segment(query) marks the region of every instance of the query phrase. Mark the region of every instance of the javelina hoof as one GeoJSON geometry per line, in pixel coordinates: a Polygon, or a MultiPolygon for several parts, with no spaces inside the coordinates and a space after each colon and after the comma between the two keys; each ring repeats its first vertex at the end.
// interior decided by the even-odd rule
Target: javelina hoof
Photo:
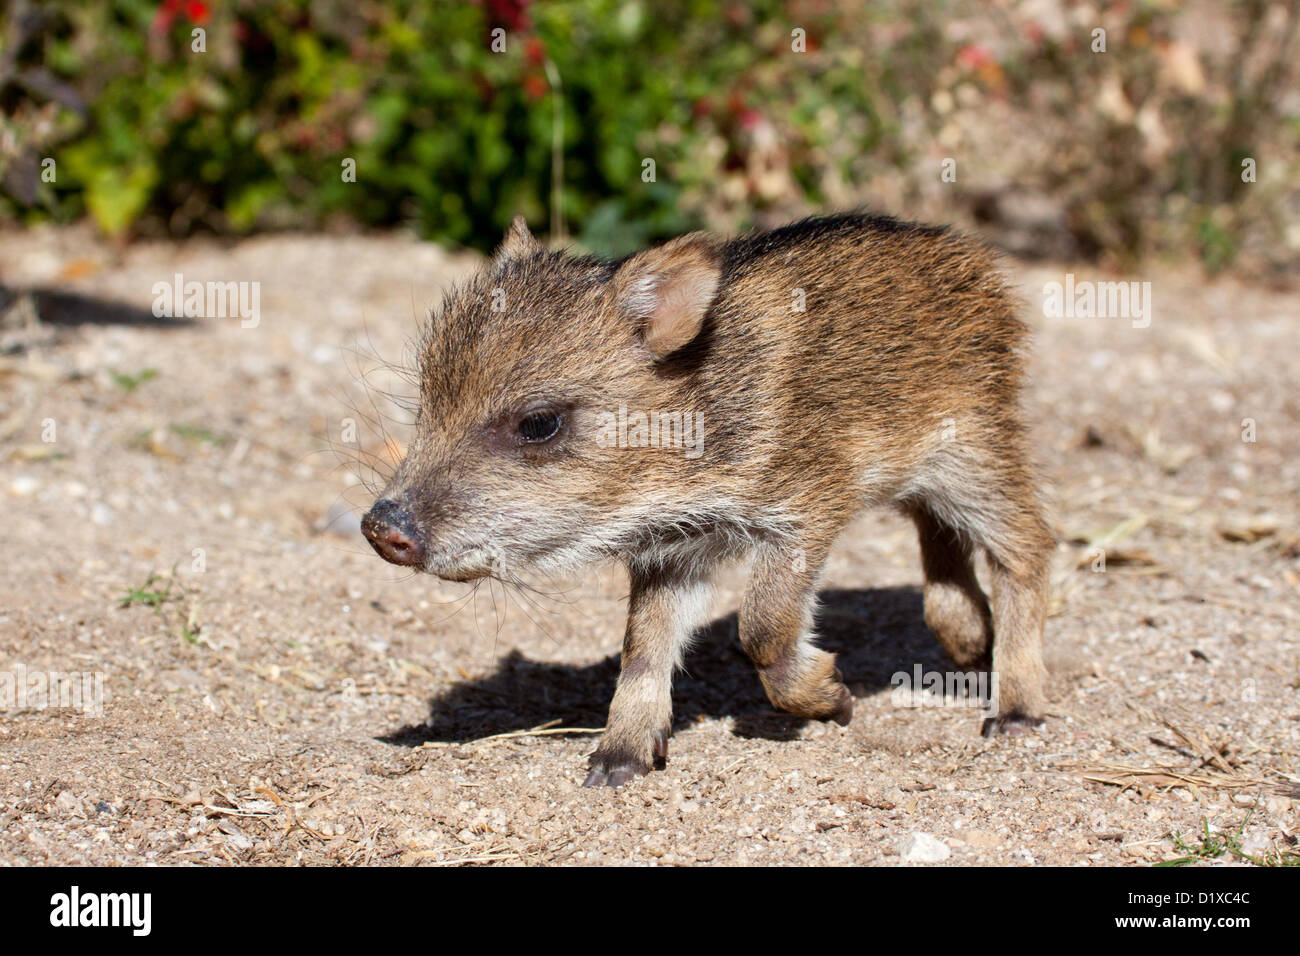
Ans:
{"type": "Polygon", "coordinates": [[[649,765],[628,756],[613,754],[602,756],[598,752],[591,757],[591,769],[582,786],[585,788],[606,786],[616,788],[622,786],[636,776],[648,773],[652,769],[649,765]]]}
{"type": "Polygon", "coordinates": [[[665,730],[656,734],[653,745],[655,762],[653,766],[625,753],[611,752],[603,755],[599,750],[590,757],[591,769],[582,786],[587,787],[620,787],[636,776],[646,774],[652,769],[662,769],[666,761],[669,732],[665,730]]]}
{"type": "Polygon", "coordinates": [[[834,677],[839,684],[839,694],[838,707],[829,719],[842,726],[846,726],[851,722],[854,705],[852,694],[844,683],[842,672],[836,667],[834,677]]]}
{"type": "Polygon", "coordinates": [[[853,713],[853,699],[846,687],[843,696],[843,702],[839,708],[831,718],[834,722],[841,726],[848,726],[851,721],[853,713]]]}
{"type": "Polygon", "coordinates": [[[1008,712],[985,720],[981,729],[982,736],[988,738],[998,735],[1018,736],[1043,727],[1045,723],[1041,717],[1035,717],[1016,712],[1008,712]]]}
{"type": "Polygon", "coordinates": [[[593,767],[584,781],[583,788],[606,786],[616,788],[621,786],[636,776],[648,773],[648,768],[643,769],[634,765],[624,765],[607,768],[601,766],[593,767]]]}

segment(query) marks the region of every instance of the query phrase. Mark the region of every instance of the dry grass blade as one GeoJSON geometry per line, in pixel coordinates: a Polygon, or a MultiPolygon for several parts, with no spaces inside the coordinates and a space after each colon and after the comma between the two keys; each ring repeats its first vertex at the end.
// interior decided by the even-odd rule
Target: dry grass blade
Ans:
{"type": "Polygon", "coordinates": [[[1181,747],[1152,737],[1153,742],[1199,762],[1193,767],[1160,764],[1143,766],[1119,763],[1068,761],[1056,765],[1060,768],[1076,773],[1085,780],[1142,791],[1166,791],[1179,787],[1186,788],[1199,798],[1199,789],[1228,791],[1255,790],[1291,797],[1300,797],[1300,786],[1272,768],[1264,775],[1246,771],[1226,738],[1215,744],[1204,731],[1186,731],[1164,716],[1139,707],[1132,708],[1147,719],[1164,727],[1176,736],[1181,747]]]}
{"type": "Polygon", "coordinates": [[[249,808],[245,807],[226,807],[208,803],[198,805],[208,814],[241,817],[266,817],[274,813],[272,809],[260,807],[249,808]]]}
{"type": "Polygon", "coordinates": [[[1193,752],[1201,759],[1201,767],[1212,765],[1224,773],[1232,775],[1236,767],[1228,762],[1229,745],[1226,740],[1217,745],[1212,745],[1204,731],[1199,732],[1199,740],[1195,739],[1164,717],[1157,717],[1162,725],[1172,732],[1193,752]]]}
{"type": "Polygon", "coordinates": [[[421,748],[435,748],[439,747],[491,745],[508,740],[528,737],[571,734],[578,735],[590,735],[603,733],[605,728],[562,727],[557,726],[560,722],[558,718],[528,729],[500,733],[462,743],[454,741],[427,741],[422,744],[421,748]]]}
{"type": "Polygon", "coordinates": [[[447,851],[434,849],[409,851],[402,856],[409,860],[426,860],[431,866],[454,866],[501,862],[506,860],[521,859],[521,855],[504,843],[497,843],[487,847],[475,847],[465,856],[446,855],[447,851]]]}
{"type": "Polygon", "coordinates": [[[1250,790],[1293,798],[1300,797],[1300,786],[1274,772],[1272,776],[1248,773],[1234,767],[1226,771],[1217,768],[1207,769],[1208,759],[1193,769],[1161,764],[1146,766],[1104,762],[1068,761],[1056,764],[1058,768],[1075,774],[1084,780],[1119,787],[1123,790],[1134,789],[1140,793],[1165,792],[1182,787],[1199,799],[1202,791],[1237,791],[1250,790]]]}
{"type": "Polygon", "coordinates": [[[430,861],[431,866],[455,866],[485,863],[491,863],[521,858],[518,853],[507,853],[474,857],[456,858],[430,861]]]}
{"type": "Polygon", "coordinates": [[[1148,789],[1166,791],[1178,787],[1235,790],[1266,786],[1268,782],[1260,778],[1201,771],[1188,771],[1173,767],[1159,765],[1148,767],[1109,763],[1090,764],[1083,761],[1070,761],[1057,764],[1059,768],[1074,770],[1082,779],[1120,787],[1125,790],[1132,788],[1140,790],[1148,789]]]}

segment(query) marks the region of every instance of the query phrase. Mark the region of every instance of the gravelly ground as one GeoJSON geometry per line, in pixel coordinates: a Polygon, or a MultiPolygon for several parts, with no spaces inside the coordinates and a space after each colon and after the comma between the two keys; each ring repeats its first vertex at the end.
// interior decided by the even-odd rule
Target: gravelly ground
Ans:
{"type": "MultiPolygon", "coordinates": [[[[340,439],[343,419],[357,418],[364,448],[383,454],[383,442],[363,420],[394,408],[361,386],[404,387],[367,355],[397,359],[418,315],[471,260],[402,238],[262,238],[227,248],[203,242],[110,249],[76,230],[0,234],[0,282],[40,292],[1,303],[0,350],[0,673],[103,672],[104,716],[30,707],[0,715],[0,861],[12,863],[802,863],[911,864],[916,832],[935,836],[948,864],[1144,864],[1179,856],[1172,833],[1235,832],[1258,860],[1294,847],[1300,798],[1300,537],[1297,530],[1300,421],[1293,366],[1300,338],[1295,295],[1153,268],[1154,321],[1144,330],[1122,320],[1028,318],[1037,330],[1030,400],[1059,511],[1056,600],[1047,635],[1052,707],[1046,729],[1025,739],[984,741],[969,707],[897,707],[889,683],[894,672],[946,667],[920,616],[918,559],[910,527],[889,514],[870,514],[840,543],[827,577],[823,627],[859,700],[849,728],[802,724],[772,711],[733,636],[740,570],[719,589],[716,617],[676,686],[677,725],[667,768],[618,791],[581,790],[590,733],[484,738],[535,728],[598,728],[611,693],[623,620],[624,575],[612,566],[520,596],[408,577],[370,554],[346,505],[367,503],[340,439]],[[180,271],[187,279],[260,280],[261,323],[247,330],[231,317],[160,326],[150,316],[153,284],[180,271]],[[157,607],[121,601],[131,588],[167,595],[157,607]],[[1123,790],[1123,768],[1156,773],[1123,790]],[[1094,546],[1105,546],[1106,571],[1094,571],[1094,546]],[[1243,419],[1253,419],[1256,441],[1242,441],[1243,419]]],[[[1049,279],[1106,277],[1087,267],[1009,265],[1031,304],[1049,279]]]]}

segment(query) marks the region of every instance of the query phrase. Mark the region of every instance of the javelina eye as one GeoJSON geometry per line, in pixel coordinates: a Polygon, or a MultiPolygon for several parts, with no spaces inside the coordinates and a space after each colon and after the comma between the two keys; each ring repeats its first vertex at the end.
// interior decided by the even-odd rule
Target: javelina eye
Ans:
{"type": "Polygon", "coordinates": [[[518,432],[522,441],[526,443],[537,443],[544,442],[554,437],[560,430],[563,424],[562,416],[558,412],[546,411],[538,411],[526,415],[519,421],[518,432]]]}

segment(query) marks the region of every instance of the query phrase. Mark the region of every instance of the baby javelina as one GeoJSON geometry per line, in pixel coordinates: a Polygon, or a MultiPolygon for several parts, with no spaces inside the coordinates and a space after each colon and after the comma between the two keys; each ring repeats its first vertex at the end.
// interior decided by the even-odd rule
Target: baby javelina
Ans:
{"type": "Polygon", "coordinates": [[[816,647],[812,620],[819,576],[835,538],[864,506],[891,503],[914,521],[919,533],[926,621],[956,666],[993,668],[996,708],[984,732],[1015,731],[1037,724],[1044,710],[1041,646],[1053,538],[1043,516],[1018,405],[1023,328],[1002,278],[978,245],[941,229],[843,214],[727,240],[692,233],[616,262],[546,251],[517,217],[493,261],[434,314],[420,343],[421,397],[415,432],[405,458],[361,527],[384,559],[459,582],[523,569],[566,570],[605,558],[619,559],[630,573],[629,611],[618,686],[585,784],[618,786],[665,759],[671,724],[671,680],[694,630],[707,621],[711,577],[722,560],[750,556],[753,570],[739,613],[739,637],[773,705],[798,716],[849,723],[853,701],[832,654],[816,647]],[[978,582],[972,561],[981,549],[989,560],[992,608],[978,582]]]}

